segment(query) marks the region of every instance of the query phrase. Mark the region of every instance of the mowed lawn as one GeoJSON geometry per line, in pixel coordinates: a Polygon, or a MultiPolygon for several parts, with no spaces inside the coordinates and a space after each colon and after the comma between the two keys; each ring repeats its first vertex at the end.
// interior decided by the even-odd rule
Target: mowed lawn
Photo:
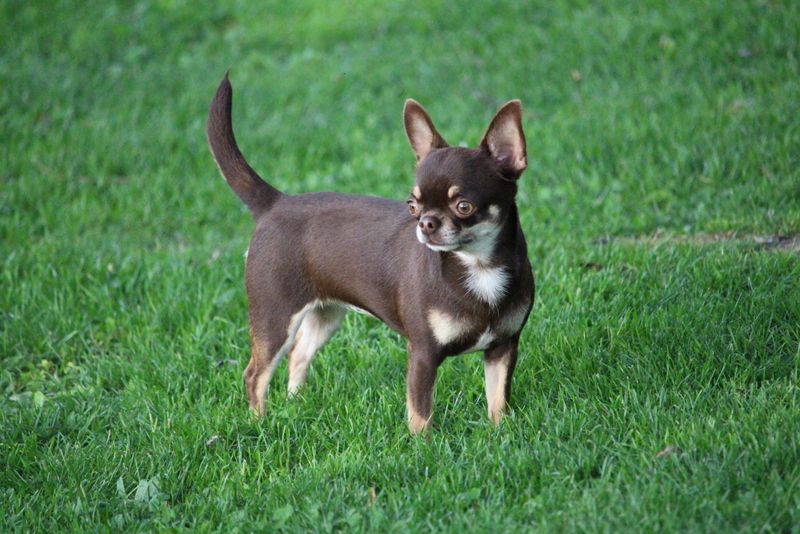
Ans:
{"type": "Polygon", "coordinates": [[[228,2],[213,8],[197,1],[154,2],[2,2],[0,15],[0,531],[449,531],[460,532],[581,531],[794,531],[800,526],[800,3],[791,1],[713,2],[501,2],[228,2]],[[405,426],[405,341],[374,319],[353,315],[312,366],[306,388],[297,399],[287,400],[285,364],[274,377],[267,417],[257,421],[247,410],[240,376],[249,356],[242,258],[253,226],[249,215],[219,176],[205,144],[205,112],[216,85],[229,67],[235,92],[234,121],[242,150],[263,176],[286,193],[329,190],[406,199],[413,183],[414,159],[404,135],[400,110],[409,96],[423,103],[448,141],[475,146],[495,110],[511,97],[523,100],[530,166],[520,181],[518,201],[537,283],[537,302],[523,336],[510,416],[496,429],[486,419],[480,354],[449,359],[438,374],[433,430],[427,439],[410,437],[405,426]]]}

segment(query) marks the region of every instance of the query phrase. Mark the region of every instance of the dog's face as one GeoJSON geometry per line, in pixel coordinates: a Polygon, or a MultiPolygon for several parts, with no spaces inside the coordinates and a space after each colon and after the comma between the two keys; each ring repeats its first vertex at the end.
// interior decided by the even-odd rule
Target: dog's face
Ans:
{"type": "Polygon", "coordinates": [[[461,148],[441,148],[433,151],[421,162],[417,171],[416,184],[408,201],[409,211],[419,222],[416,229],[417,240],[436,251],[464,251],[484,255],[490,252],[513,204],[516,187],[515,183],[504,178],[488,156],[480,150],[461,148]]]}
{"type": "Polygon", "coordinates": [[[516,181],[526,166],[525,141],[521,126],[519,101],[509,102],[495,115],[478,149],[449,147],[435,129],[426,112],[416,102],[408,100],[404,112],[406,131],[418,161],[415,185],[408,201],[409,211],[418,221],[415,234],[421,243],[436,251],[458,251],[482,258],[489,256],[512,207],[517,188],[516,181]]]}

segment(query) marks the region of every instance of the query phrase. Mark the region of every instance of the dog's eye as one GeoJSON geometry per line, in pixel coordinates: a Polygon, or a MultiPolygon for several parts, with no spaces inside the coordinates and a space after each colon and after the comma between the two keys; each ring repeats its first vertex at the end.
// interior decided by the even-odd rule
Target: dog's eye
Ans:
{"type": "Polygon", "coordinates": [[[411,199],[407,201],[408,208],[411,215],[415,217],[419,216],[420,212],[420,210],[418,206],[415,201],[411,199]]]}
{"type": "Polygon", "coordinates": [[[459,215],[464,216],[468,216],[472,214],[476,208],[471,202],[461,200],[456,206],[456,209],[459,215]]]}

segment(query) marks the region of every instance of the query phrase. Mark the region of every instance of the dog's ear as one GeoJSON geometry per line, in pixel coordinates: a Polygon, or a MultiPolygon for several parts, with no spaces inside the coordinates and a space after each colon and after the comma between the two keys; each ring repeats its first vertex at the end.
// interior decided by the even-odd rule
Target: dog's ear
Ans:
{"type": "Polygon", "coordinates": [[[489,154],[498,166],[505,177],[516,180],[527,167],[526,143],[521,121],[521,104],[519,100],[511,100],[501,107],[492,120],[483,137],[480,147],[489,154]]]}
{"type": "Polygon", "coordinates": [[[413,99],[408,99],[405,103],[403,113],[405,129],[412,148],[416,156],[417,162],[421,162],[433,149],[442,148],[449,146],[436,130],[430,118],[422,106],[413,99]]]}

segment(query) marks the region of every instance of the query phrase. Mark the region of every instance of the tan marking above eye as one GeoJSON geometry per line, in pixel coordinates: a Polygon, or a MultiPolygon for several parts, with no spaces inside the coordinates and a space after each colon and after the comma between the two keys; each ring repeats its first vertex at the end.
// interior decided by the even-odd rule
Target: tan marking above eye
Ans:
{"type": "Polygon", "coordinates": [[[421,195],[421,191],[419,187],[417,186],[415,186],[412,191],[412,193],[415,198],[419,199],[421,195]]]}
{"type": "Polygon", "coordinates": [[[454,185],[448,189],[448,198],[452,199],[453,198],[460,193],[460,189],[458,186],[454,185]]]}

